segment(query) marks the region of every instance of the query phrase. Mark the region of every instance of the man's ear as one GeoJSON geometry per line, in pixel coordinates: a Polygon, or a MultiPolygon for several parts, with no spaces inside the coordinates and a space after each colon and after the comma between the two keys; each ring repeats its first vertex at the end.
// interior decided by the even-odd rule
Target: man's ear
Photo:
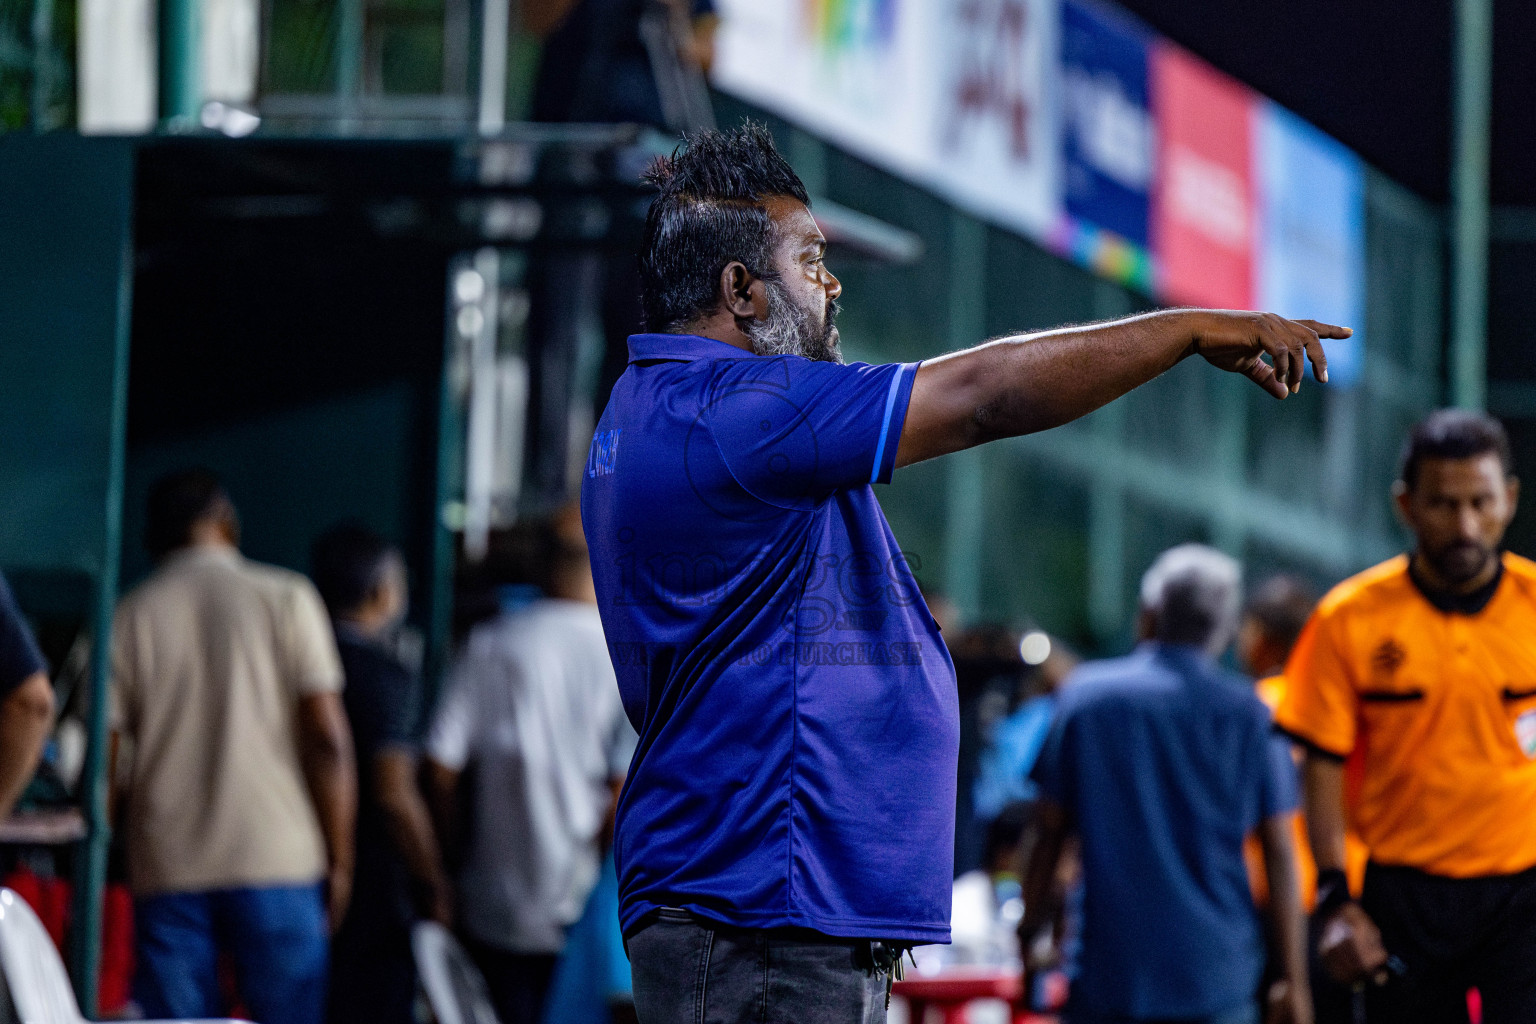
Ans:
{"type": "Polygon", "coordinates": [[[1396,512],[1401,522],[1407,527],[1412,528],[1412,521],[1409,490],[1406,483],[1402,480],[1396,480],[1391,487],[1391,494],[1396,512]]]}
{"type": "Polygon", "coordinates": [[[723,308],[734,317],[741,320],[760,319],[766,314],[762,282],[751,274],[744,264],[738,261],[732,261],[721,270],[720,289],[723,308]]]}
{"type": "Polygon", "coordinates": [[[1519,479],[1513,475],[1510,475],[1507,480],[1507,488],[1509,512],[1509,519],[1512,521],[1518,509],[1520,486],[1519,479]]]}
{"type": "Polygon", "coordinates": [[[360,609],[372,609],[383,605],[387,599],[388,584],[385,580],[381,579],[371,585],[360,605],[360,609]]]}

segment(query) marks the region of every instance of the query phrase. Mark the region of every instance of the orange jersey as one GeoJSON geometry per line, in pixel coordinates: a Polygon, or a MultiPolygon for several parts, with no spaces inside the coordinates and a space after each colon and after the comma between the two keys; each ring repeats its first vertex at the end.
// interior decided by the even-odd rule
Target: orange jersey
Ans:
{"type": "Polygon", "coordinates": [[[1359,759],[1358,789],[1349,801],[1351,822],[1377,862],[1411,867],[1450,878],[1514,873],[1536,865],[1536,703],[1536,563],[1506,553],[1502,579],[1487,606],[1472,616],[1435,609],[1409,578],[1407,557],[1397,557],[1343,582],[1324,598],[1303,632],[1285,672],[1288,688],[1277,712],[1277,724],[1300,740],[1333,755],[1359,759]]]}

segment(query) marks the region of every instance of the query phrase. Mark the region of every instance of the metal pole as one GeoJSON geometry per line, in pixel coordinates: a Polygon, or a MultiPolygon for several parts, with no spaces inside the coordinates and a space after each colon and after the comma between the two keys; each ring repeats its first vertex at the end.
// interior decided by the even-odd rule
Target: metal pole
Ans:
{"type": "MultiPolygon", "coordinates": [[[[981,577],[985,542],[985,474],[982,450],[974,448],[947,456],[946,467],[945,591],[966,622],[975,622],[983,609],[981,577]]],[[[985,340],[985,317],[986,227],[982,222],[955,209],[951,213],[950,241],[949,344],[952,349],[974,346],[985,340]]]]}
{"type": "Polygon", "coordinates": [[[108,813],[109,730],[108,715],[112,629],[118,587],[123,524],[129,349],[133,258],[132,243],[128,241],[121,256],[112,392],[110,447],[105,501],[104,542],[97,583],[86,756],[81,779],[81,805],[87,828],[75,874],[71,957],[76,998],[86,1019],[94,1019],[97,1012],[104,894],[111,834],[108,813]]]}
{"type": "Polygon", "coordinates": [[[511,11],[510,0],[483,0],[478,117],[479,133],[483,136],[499,135],[506,123],[506,98],[508,78],[509,41],[511,11]]]}
{"type": "Polygon", "coordinates": [[[336,91],[344,117],[349,119],[356,116],[358,101],[362,93],[363,52],[365,47],[365,21],[364,0],[339,0],[336,7],[336,91]]]}
{"type": "Polygon", "coordinates": [[[1454,158],[1451,187],[1453,207],[1452,242],[1452,328],[1450,370],[1451,400],[1459,407],[1481,409],[1486,401],[1486,359],[1489,197],[1489,156],[1491,129],[1492,0],[1457,0],[1454,117],[1454,158]]]}
{"type": "Polygon", "coordinates": [[[159,107],[161,127],[174,129],[196,125],[202,104],[201,57],[201,0],[159,0],[159,107]]]}
{"type": "MultiPolygon", "coordinates": [[[[460,380],[457,370],[462,341],[458,315],[476,300],[474,294],[465,294],[459,285],[460,275],[473,270],[474,254],[464,254],[449,263],[446,291],[447,320],[437,399],[437,444],[434,500],[431,511],[429,561],[426,571],[428,600],[426,611],[426,653],[423,674],[423,714],[435,704],[447,666],[452,627],[456,542],[449,509],[462,485],[461,467],[466,436],[466,415],[460,400],[460,380]]],[[[425,721],[418,721],[414,726],[424,730],[425,721]]]]}
{"type": "MultiPolygon", "coordinates": [[[[1129,509],[1126,490],[1119,478],[1111,474],[1096,474],[1091,479],[1089,500],[1087,605],[1089,624],[1097,641],[1106,647],[1125,635],[1128,623],[1126,604],[1126,552],[1129,509]]],[[[1097,411],[1090,419],[1095,434],[1107,447],[1118,448],[1124,445],[1127,400],[1121,399],[1097,411]]],[[[1103,320],[1127,316],[1135,310],[1128,294],[1110,282],[1099,281],[1094,284],[1093,318],[1103,320]]]]}
{"type": "Polygon", "coordinates": [[[40,133],[50,129],[49,110],[53,88],[53,38],[54,0],[35,0],[31,25],[32,65],[32,79],[30,93],[29,112],[32,131],[40,133]]]}

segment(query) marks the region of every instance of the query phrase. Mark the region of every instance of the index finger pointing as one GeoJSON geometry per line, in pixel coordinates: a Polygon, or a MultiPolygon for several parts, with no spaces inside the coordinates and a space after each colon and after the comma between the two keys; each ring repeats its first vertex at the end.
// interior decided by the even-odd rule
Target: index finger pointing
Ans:
{"type": "Polygon", "coordinates": [[[1328,380],[1327,358],[1319,336],[1315,335],[1305,341],[1304,345],[1308,357],[1312,363],[1314,379],[1325,384],[1328,380]]]}
{"type": "Polygon", "coordinates": [[[1305,326],[1321,338],[1338,339],[1344,339],[1353,335],[1353,328],[1334,325],[1308,319],[1297,319],[1295,323],[1305,326]]]}

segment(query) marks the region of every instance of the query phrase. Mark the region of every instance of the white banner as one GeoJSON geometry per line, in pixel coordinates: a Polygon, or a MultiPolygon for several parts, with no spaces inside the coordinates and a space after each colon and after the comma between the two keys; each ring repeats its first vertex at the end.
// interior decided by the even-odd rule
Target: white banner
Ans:
{"type": "Polygon", "coordinates": [[[1057,221],[1059,201],[1056,100],[1058,6],[1048,0],[718,0],[722,18],[714,76],[716,86],[781,115],[888,170],[928,186],[979,215],[1043,238],[1057,221]]]}
{"type": "Polygon", "coordinates": [[[78,121],[81,134],[136,134],[152,130],[156,120],[156,6],[151,0],[82,0],[78,9],[78,121]]]}

